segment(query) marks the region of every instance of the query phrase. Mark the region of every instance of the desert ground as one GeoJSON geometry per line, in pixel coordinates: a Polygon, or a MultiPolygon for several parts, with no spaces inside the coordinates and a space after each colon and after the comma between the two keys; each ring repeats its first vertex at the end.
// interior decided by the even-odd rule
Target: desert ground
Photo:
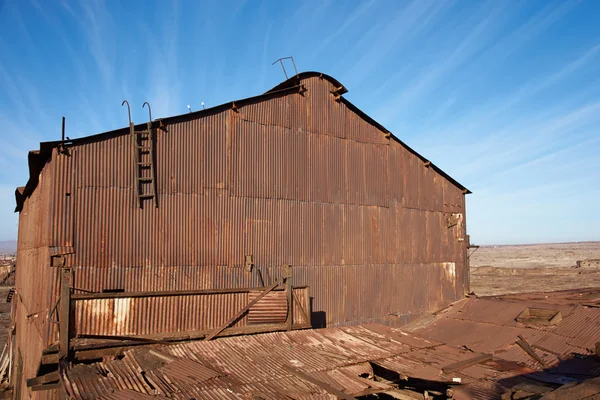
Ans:
{"type": "Polygon", "coordinates": [[[471,275],[471,290],[477,295],[482,296],[497,295],[511,293],[552,291],[592,287],[600,287],[600,262],[590,266],[586,265],[577,268],[577,260],[600,259],[600,242],[569,243],[526,245],[483,246],[478,249],[470,256],[471,275]]]}

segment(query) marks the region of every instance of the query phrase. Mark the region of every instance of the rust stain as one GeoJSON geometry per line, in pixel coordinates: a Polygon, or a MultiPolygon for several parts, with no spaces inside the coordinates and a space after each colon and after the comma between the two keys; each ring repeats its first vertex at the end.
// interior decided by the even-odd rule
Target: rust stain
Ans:
{"type": "MultiPolygon", "coordinates": [[[[134,154],[128,128],[72,141],[58,152],[58,143],[42,143],[40,151],[30,153],[30,181],[15,193],[20,214],[17,291],[25,300],[17,312],[17,325],[23,324],[25,314],[47,315],[58,299],[58,274],[50,259],[51,249],[71,246],[65,267],[71,267],[73,287],[87,291],[167,291],[215,288],[258,287],[280,279],[285,263],[294,266],[293,285],[309,286],[310,320],[319,327],[349,325],[370,321],[399,326],[462,297],[468,284],[465,244],[466,228],[463,222],[448,230],[445,217],[451,214],[465,215],[464,187],[414,151],[341,96],[336,99],[341,84],[329,76],[305,72],[262,95],[198,112],[155,121],[155,174],[158,207],[137,205],[134,154]],[[245,254],[253,254],[256,266],[251,274],[243,267],[245,254]]],[[[215,324],[243,301],[234,295],[215,303],[202,303],[192,299],[115,302],[101,302],[86,310],[90,332],[145,332],[215,324]],[[155,308],[166,314],[160,318],[146,318],[155,308]]],[[[17,347],[39,339],[47,347],[57,339],[57,327],[46,318],[37,318],[35,330],[18,330],[17,347]]],[[[23,351],[24,363],[32,366],[39,358],[39,349],[23,351]]],[[[264,309],[258,320],[269,317],[264,309]]],[[[150,191],[141,184],[142,194],[150,191]]]]}

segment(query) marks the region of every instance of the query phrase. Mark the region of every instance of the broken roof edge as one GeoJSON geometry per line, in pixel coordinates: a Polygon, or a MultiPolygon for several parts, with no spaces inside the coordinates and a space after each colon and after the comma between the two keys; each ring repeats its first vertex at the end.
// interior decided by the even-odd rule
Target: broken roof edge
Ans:
{"type": "MultiPolygon", "coordinates": [[[[295,75],[266,92],[262,94],[228,102],[201,110],[190,112],[168,117],[155,119],[152,123],[156,124],[173,122],[183,119],[192,119],[206,116],[221,112],[236,106],[263,101],[270,98],[288,94],[293,91],[297,90],[302,80],[314,77],[325,79],[337,88],[340,95],[349,92],[338,80],[324,73],[313,71],[306,71],[295,75]]],[[[40,151],[34,150],[30,151],[28,159],[29,169],[29,179],[23,190],[15,194],[16,205],[15,212],[21,212],[25,200],[36,188],[39,174],[50,157],[52,150],[60,145],[73,145],[107,139],[129,133],[129,126],[65,141],[56,141],[40,142],[40,151]]],[[[466,194],[471,194],[472,192],[433,163],[408,145],[344,97],[340,96],[340,101],[364,120],[384,133],[389,134],[391,138],[401,145],[412,154],[419,158],[423,163],[429,163],[430,167],[447,180],[466,194]]],[[[134,125],[141,129],[145,128],[146,123],[134,125]]]]}

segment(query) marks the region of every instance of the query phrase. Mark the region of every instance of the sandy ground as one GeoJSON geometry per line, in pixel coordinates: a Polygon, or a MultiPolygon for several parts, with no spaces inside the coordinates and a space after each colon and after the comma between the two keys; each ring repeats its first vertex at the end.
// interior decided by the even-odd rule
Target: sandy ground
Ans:
{"type": "Polygon", "coordinates": [[[551,291],[582,288],[587,287],[600,287],[600,265],[576,268],[577,260],[600,259],[600,242],[575,243],[482,247],[473,253],[470,259],[471,265],[471,290],[480,296],[512,293],[542,291],[551,291]]]}

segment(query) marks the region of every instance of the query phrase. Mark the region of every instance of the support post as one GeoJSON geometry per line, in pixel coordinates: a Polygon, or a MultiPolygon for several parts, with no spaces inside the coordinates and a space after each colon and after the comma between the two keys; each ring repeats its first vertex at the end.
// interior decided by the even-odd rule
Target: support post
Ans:
{"type": "Polygon", "coordinates": [[[70,268],[61,268],[61,288],[59,310],[59,359],[65,359],[69,357],[70,333],[70,314],[71,292],[71,272],[70,268]]]}
{"type": "Polygon", "coordinates": [[[293,296],[292,273],[292,267],[289,265],[284,265],[284,272],[286,280],[287,302],[288,307],[287,326],[287,330],[291,332],[293,325],[293,312],[294,300],[293,296]]]}

